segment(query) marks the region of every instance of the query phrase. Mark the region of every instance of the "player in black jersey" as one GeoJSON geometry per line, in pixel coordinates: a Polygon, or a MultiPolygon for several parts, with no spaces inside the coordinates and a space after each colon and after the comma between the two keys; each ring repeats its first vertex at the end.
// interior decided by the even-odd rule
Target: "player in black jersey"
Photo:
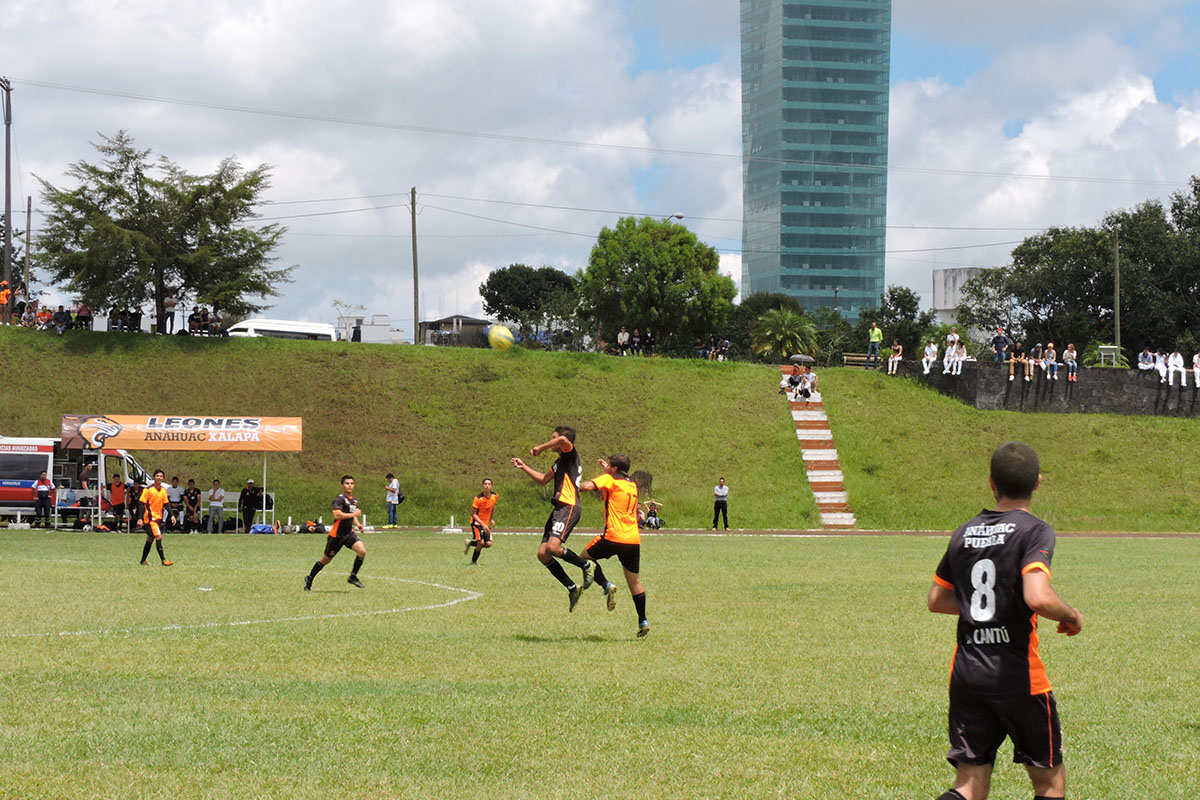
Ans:
{"type": "Polygon", "coordinates": [[[543,473],[535,470],[516,457],[511,458],[511,466],[523,471],[536,482],[544,485],[554,480],[553,507],[545,526],[543,537],[537,555],[538,559],[557,580],[569,591],[569,611],[573,611],[583,591],[590,587],[593,581],[592,563],[563,546],[581,516],[579,490],[582,468],[578,452],[574,446],[576,431],[568,426],[558,426],[548,441],[531,449],[531,455],[536,456],[549,449],[560,454],[550,470],[543,473]],[[568,577],[558,558],[582,570],[582,584],[578,585],[568,577]]]}
{"type": "Polygon", "coordinates": [[[1025,765],[1037,798],[1063,798],[1065,790],[1061,732],[1054,696],[1038,653],[1037,616],[1058,621],[1057,632],[1073,636],[1083,628],[1082,613],[1063,602],[1051,585],[1050,565],[1055,543],[1054,529],[1031,513],[1031,500],[1042,479],[1037,454],[1025,443],[1009,442],[998,447],[991,457],[990,482],[996,501],[995,510],[985,510],[954,533],[936,571],[927,602],[930,612],[957,615],[957,644],[952,664],[949,694],[949,760],[957,769],[955,786],[937,800],[984,800],[988,793],[997,750],[1006,736],[1013,740],[1015,762],[1025,765]]]}
{"type": "Polygon", "coordinates": [[[365,530],[360,520],[362,513],[354,496],[355,479],[349,475],[344,475],[341,482],[343,492],[333,500],[332,511],[334,522],[326,540],[323,556],[315,562],[310,572],[304,579],[304,591],[310,591],[315,577],[343,547],[349,547],[355,552],[356,558],[347,582],[357,588],[365,588],[363,583],[358,579],[358,573],[364,561],[366,552],[365,545],[356,533],[365,530]]]}

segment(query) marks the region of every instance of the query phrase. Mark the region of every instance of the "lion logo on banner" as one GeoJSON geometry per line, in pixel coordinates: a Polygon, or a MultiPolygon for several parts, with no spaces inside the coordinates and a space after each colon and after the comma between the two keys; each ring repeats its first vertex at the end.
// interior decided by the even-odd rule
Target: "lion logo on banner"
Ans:
{"type": "Polygon", "coordinates": [[[109,438],[117,436],[123,429],[122,425],[104,415],[63,415],[62,430],[63,446],[67,448],[79,448],[102,449],[109,438]]]}

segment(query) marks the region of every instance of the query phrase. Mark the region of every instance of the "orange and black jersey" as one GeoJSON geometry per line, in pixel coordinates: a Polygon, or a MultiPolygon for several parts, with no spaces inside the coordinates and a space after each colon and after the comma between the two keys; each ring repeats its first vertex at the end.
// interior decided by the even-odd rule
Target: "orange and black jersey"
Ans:
{"type": "Polygon", "coordinates": [[[487,498],[482,493],[478,495],[473,499],[472,506],[473,513],[481,520],[484,525],[490,527],[493,514],[494,508],[498,499],[498,494],[494,492],[487,498]]]}
{"type": "Polygon", "coordinates": [[[1036,569],[1049,574],[1056,536],[1052,527],[1023,509],[1002,512],[985,510],[954,533],[934,576],[935,583],[954,592],[958,607],[957,643],[950,682],[977,692],[993,694],[1040,694],[1051,690],[1038,650],[1037,616],[1024,601],[1023,575],[1036,569]]]}
{"type": "Polygon", "coordinates": [[[575,506],[579,504],[579,496],[578,485],[580,481],[582,472],[580,457],[577,449],[572,446],[571,450],[560,453],[552,468],[554,475],[554,488],[553,501],[559,505],[575,506]]]}
{"type": "MultiPolygon", "coordinates": [[[[332,505],[332,510],[352,514],[357,510],[357,499],[353,496],[348,496],[340,492],[335,498],[332,505]]],[[[329,536],[333,538],[350,535],[354,533],[355,518],[344,518],[335,521],[329,532],[329,536]]]]}
{"type": "Polygon", "coordinates": [[[140,496],[140,502],[145,506],[144,518],[146,522],[163,520],[163,510],[167,502],[167,495],[166,488],[156,489],[152,484],[143,490],[140,496]]]}
{"type": "Polygon", "coordinates": [[[592,480],[603,499],[605,507],[605,528],[601,538],[615,542],[630,544],[640,544],[640,535],[637,523],[638,491],[636,483],[621,472],[614,475],[604,473],[592,480]]]}

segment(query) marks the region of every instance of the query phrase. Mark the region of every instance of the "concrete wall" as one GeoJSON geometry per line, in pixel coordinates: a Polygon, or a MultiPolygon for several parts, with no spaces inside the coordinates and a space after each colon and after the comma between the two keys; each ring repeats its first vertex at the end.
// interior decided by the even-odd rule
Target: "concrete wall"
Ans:
{"type": "Polygon", "coordinates": [[[1080,367],[1078,382],[1067,382],[1065,368],[1060,367],[1058,381],[1049,380],[1040,368],[1035,368],[1032,380],[1026,383],[1018,370],[1014,381],[1008,381],[1008,365],[999,365],[992,362],[965,362],[961,376],[943,375],[940,360],[927,375],[923,375],[920,361],[901,361],[899,372],[978,408],[1069,413],[1106,413],[1200,417],[1200,393],[1194,383],[1191,368],[1186,373],[1187,387],[1181,387],[1177,375],[1174,387],[1160,383],[1157,371],[1143,372],[1137,369],[1095,368],[1080,367]]]}

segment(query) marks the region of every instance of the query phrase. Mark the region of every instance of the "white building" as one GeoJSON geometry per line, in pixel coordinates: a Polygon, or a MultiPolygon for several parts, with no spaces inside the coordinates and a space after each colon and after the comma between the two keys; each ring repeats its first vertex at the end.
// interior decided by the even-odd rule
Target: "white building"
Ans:
{"type": "Polygon", "coordinates": [[[938,269],[932,270],[932,310],[935,314],[938,323],[949,324],[956,322],[957,308],[961,301],[961,289],[965,282],[980,275],[984,268],[980,267],[961,267],[963,268],[938,269]]]}

